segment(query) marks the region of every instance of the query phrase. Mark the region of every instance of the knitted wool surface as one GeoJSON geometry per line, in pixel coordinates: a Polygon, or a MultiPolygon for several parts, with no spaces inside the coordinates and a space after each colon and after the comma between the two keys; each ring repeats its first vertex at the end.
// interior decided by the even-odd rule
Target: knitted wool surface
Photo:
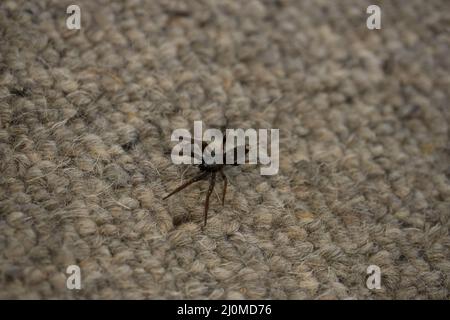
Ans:
{"type": "Polygon", "coordinates": [[[381,2],[382,29],[369,31],[366,25],[368,1],[255,1],[75,1],[81,9],[81,31],[66,29],[67,8],[73,1],[2,1],[0,6],[0,298],[131,299],[159,298],[386,299],[448,299],[450,286],[450,244],[449,233],[450,195],[449,172],[450,4],[446,1],[381,2]],[[200,181],[163,202],[163,196],[199,171],[194,165],[175,166],[170,157],[172,130],[193,127],[194,120],[202,120],[207,128],[220,128],[227,119],[229,128],[280,128],[280,170],[276,176],[261,176],[257,166],[238,166],[225,170],[230,182],[224,208],[219,201],[222,186],[220,178],[212,195],[207,226],[202,230],[204,201],[209,182],[200,181]],[[366,286],[367,266],[378,265],[381,271],[381,290],[371,290],[366,286]],[[66,268],[77,264],[81,270],[81,290],[68,290],[66,268]]]}

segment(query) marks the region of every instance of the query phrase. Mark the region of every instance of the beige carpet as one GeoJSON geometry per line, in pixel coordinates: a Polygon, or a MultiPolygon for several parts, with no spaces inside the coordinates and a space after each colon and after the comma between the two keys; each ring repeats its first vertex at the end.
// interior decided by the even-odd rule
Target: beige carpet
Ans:
{"type": "MultiPolygon", "coordinates": [[[[382,2],[382,29],[370,31],[366,27],[368,1],[261,1],[105,1],[2,1],[0,10],[0,298],[148,298],[399,299],[448,299],[450,295],[450,194],[449,171],[450,5],[448,1],[382,2]],[[208,127],[220,127],[227,117],[230,128],[280,128],[280,173],[273,177],[261,176],[256,166],[238,166],[226,171],[230,182],[225,207],[213,193],[207,227],[201,230],[207,181],[198,183],[163,202],[162,196],[197,172],[196,167],[172,165],[170,135],[175,128],[192,128],[194,120],[203,120],[208,127]],[[74,2],[81,6],[81,31],[66,29],[66,7],[74,2]],[[66,289],[66,267],[73,264],[80,265],[82,290],[66,289]],[[381,268],[381,290],[368,290],[366,268],[373,263],[381,268]]],[[[215,191],[220,195],[222,188],[220,179],[215,191]]]]}

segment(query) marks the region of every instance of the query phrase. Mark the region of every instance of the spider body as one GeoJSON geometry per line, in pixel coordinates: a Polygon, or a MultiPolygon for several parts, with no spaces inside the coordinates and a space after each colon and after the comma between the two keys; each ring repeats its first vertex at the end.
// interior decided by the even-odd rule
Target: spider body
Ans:
{"type": "Polygon", "coordinates": [[[199,165],[199,169],[202,171],[212,172],[216,172],[222,170],[224,166],[223,164],[207,164],[203,163],[199,165]]]}
{"type": "MultiPolygon", "coordinates": [[[[226,153],[224,150],[223,155],[223,164],[207,164],[203,159],[201,164],[198,165],[200,172],[195,176],[175,189],[163,198],[164,200],[187,187],[193,183],[200,181],[209,177],[209,187],[207,191],[206,196],[204,208],[204,226],[206,226],[209,206],[210,197],[214,189],[216,180],[217,174],[220,174],[224,184],[222,194],[222,205],[224,205],[227,186],[228,182],[226,176],[223,171],[226,166],[234,165],[238,165],[237,161],[235,156],[235,163],[229,164],[225,164],[226,157],[226,153]]],[[[207,145],[205,142],[202,142],[202,152],[207,145]]],[[[237,154],[237,147],[230,151],[237,154]]],[[[223,148],[225,148],[225,142],[226,138],[224,135],[223,144],[223,148]]],[[[249,152],[247,146],[245,148],[245,153],[249,152]]]]}

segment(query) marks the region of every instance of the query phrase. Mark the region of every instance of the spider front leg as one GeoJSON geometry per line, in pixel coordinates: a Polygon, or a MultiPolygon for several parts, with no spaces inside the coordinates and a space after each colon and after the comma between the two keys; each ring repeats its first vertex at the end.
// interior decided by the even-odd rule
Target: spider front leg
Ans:
{"type": "Polygon", "coordinates": [[[200,180],[201,180],[207,176],[208,172],[201,172],[201,173],[189,180],[180,186],[178,187],[162,199],[164,200],[171,196],[172,195],[180,191],[185,188],[191,184],[200,180]]]}
{"type": "Polygon", "coordinates": [[[206,196],[204,211],[204,226],[206,226],[207,221],[207,217],[209,206],[209,202],[210,196],[213,191],[215,185],[216,173],[217,172],[211,172],[209,189],[208,190],[206,196]]]}

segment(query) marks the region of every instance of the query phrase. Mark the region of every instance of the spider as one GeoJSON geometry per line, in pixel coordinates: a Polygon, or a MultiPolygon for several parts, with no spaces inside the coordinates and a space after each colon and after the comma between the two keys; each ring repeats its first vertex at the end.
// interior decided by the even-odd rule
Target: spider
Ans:
{"type": "MultiPolygon", "coordinates": [[[[220,174],[224,184],[222,194],[222,207],[225,202],[225,197],[228,183],[227,178],[223,171],[227,165],[238,165],[237,160],[237,154],[238,146],[228,152],[235,152],[235,162],[231,164],[225,164],[226,157],[226,153],[224,149],[223,156],[223,164],[206,164],[202,157],[202,162],[199,166],[200,172],[195,176],[175,189],[163,198],[164,200],[194,183],[204,179],[209,176],[209,187],[206,196],[204,208],[204,226],[206,226],[208,214],[209,204],[210,197],[215,187],[216,179],[217,174],[220,174]]],[[[202,152],[206,148],[207,144],[206,142],[202,141],[202,152]]],[[[223,135],[223,147],[225,150],[226,135],[223,135]]],[[[248,153],[248,147],[249,146],[245,145],[245,153],[248,153]]],[[[191,138],[191,143],[195,142],[191,138]]]]}
{"type": "Polygon", "coordinates": [[[10,93],[17,96],[24,97],[30,94],[30,89],[24,87],[22,88],[14,88],[10,90],[10,93]]]}

